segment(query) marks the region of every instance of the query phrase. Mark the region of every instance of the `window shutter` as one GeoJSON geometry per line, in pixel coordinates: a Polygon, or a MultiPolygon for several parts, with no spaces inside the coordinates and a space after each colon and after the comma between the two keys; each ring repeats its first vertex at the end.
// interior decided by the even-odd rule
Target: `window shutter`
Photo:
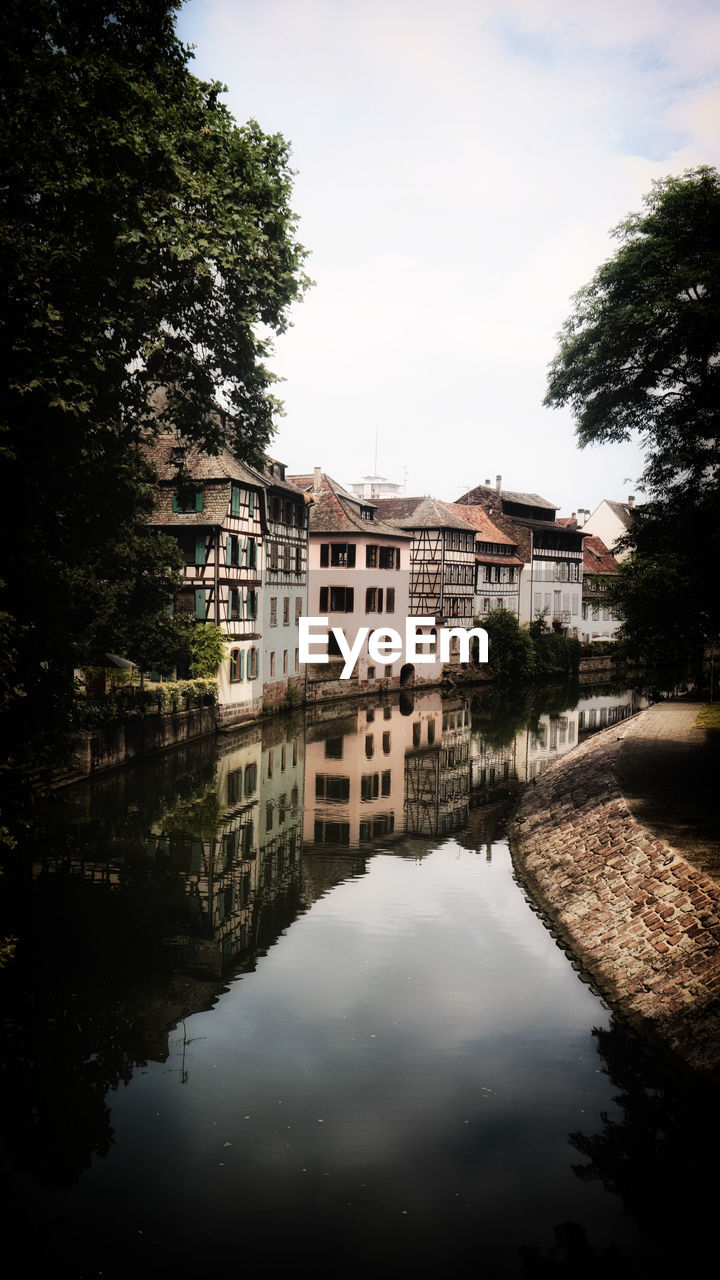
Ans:
{"type": "Polygon", "coordinates": [[[240,513],[240,491],[237,485],[233,485],[231,491],[231,514],[237,517],[240,513]]]}
{"type": "Polygon", "coordinates": [[[195,554],[195,561],[196,565],[204,565],[206,561],[206,543],[204,537],[196,537],[195,554]]]}
{"type": "Polygon", "coordinates": [[[347,550],[347,563],[348,567],[355,567],[356,561],[356,548],[355,544],[349,544],[347,550]]]}
{"type": "Polygon", "coordinates": [[[179,501],[178,492],[173,490],[172,499],[172,509],[174,513],[179,513],[181,509],[179,501]]]}
{"type": "Polygon", "coordinates": [[[345,595],[345,612],[352,612],[354,608],[354,588],[346,588],[345,595]]]}
{"type": "Polygon", "coordinates": [[[321,613],[327,613],[328,607],[328,588],[323,586],[320,590],[320,603],[319,605],[321,613]]]}
{"type": "Polygon", "coordinates": [[[255,495],[253,491],[250,491],[248,497],[248,510],[251,517],[254,515],[255,503],[255,495]]]}
{"type": "Polygon", "coordinates": [[[203,491],[197,491],[195,495],[195,512],[202,512],[203,508],[203,491]]]}
{"type": "Polygon", "coordinates": [[[329,561],[329,544],[321,544],[320,551],[320,561],[321,567],[328,567],[329,561]]]}
{"type": "Polygon", "coordinates": [[[226,539],[226,565],[231,565],[232,561],[232,540],[229,535],[226,539]]]}
{"type": "Polygon", "coordinates": [[[239,653],[238,668],[238,680],[243,680],[244,678],[245,650],[241,650],[239,653]]]}
{"type": "Polygon", "coordinates": [[[195,618],[204,621],[206,616],[206,588],[195,588],[195,618]]]}

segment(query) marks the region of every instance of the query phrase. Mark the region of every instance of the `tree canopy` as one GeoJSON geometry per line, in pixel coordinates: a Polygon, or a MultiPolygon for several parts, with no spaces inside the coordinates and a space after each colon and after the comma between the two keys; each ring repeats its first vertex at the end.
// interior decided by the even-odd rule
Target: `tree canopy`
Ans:
{"type": "Polygon", "coordinates": [[[580,445],[627,440],[636,432],[646,453],[641,484],[648,501],[635,510],[632,528],[623,543],[634,555],[623,563],[613,597],[626,614],[622,633],[634,656],[647,660],[665,683],[691,665],[699,672],[704,644],[720,631],[720,606],[713,588],[720,542],[720,175],[712,168],[702,167],[655,183],[640,213],[632,214],[615,229],[620,248],[574,298],[575,307],[560,333],[558,352],[550,368],[545,404],[572,408],[580,445]]]}
{"type": "Polygon", "coordinates": [[[6,490],[14,498],[12,536],[6,540],[0,621],[12,675],[1,687],[19,758],[18,701],[28,750],[38,751],[38,736],[66,717],[74,667],[102,648],[151,650],[168,631],[164,610],[179,562],[172,543],[144,526],[152,504],[153,473],[139,448],[148,435],[172,423],[186,440],[214,453],[224,443],[246,461],[257,461],[269,442],[278,405],[266,361],[271,337],[289,324],[289,309],[308,284],[290,202],[292,181],[288,145],[281,135],[266,135],[254,121],[238,126],[220,100],[223,85],[203,82],[189,72],[191,54],[175,35],[176,0],[6,0],[0,18],[0,149],[4,179],[0,193],[0,270],[4,278],[0,332],[8,379],[1,394],[0,435],[6,490]],[[166,392],[159,410],[150,393],[161,384],[166,392]]]}

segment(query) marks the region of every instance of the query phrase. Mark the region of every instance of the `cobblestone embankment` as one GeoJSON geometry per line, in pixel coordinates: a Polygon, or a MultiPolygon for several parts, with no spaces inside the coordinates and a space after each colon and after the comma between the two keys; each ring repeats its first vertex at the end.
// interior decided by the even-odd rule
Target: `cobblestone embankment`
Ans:
{"type": "Polygon", "coordinates": [[[523,793],[510,827],[511,846],[517,874],[610,1005],[642,1031],[694,1069],[720,1082],[720,883],[637,821],[622,793],[615,771],[627,727],[603,730],[558,763],[523,793]]]}

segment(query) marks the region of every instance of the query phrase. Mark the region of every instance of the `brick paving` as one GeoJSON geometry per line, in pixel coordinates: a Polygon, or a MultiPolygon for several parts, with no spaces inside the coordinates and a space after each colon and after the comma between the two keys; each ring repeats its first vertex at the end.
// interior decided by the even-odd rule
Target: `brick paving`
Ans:
{"type": "MultiPolygon", "coordinates": [[[[688,1065],[720,1083],[720,879],[705,868],[714,858],[702,808],[695,816],[680,787],[669,785],[666,769],[656,767],[659,760],[691,758],[695,772],[715,757],[708,742],[692,728],[699,706],[690,704],[657,704],[624,725],[603,730],[561,760],[523,793],[511,825],[511,846],[518,875],[610,1005],[688,1065]],[[672,817],[676,814],[684,847],[679,849],[672,817]]],[[[715,805],[711,789],[706,789],[703,802],[714,817],[715,805]]]]}

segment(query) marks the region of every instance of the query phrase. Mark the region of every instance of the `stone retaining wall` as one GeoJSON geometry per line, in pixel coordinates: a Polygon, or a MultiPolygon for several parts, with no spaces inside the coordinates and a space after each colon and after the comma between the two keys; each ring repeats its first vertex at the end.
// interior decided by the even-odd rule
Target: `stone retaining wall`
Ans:
{"type": "Polygon", "coordinates": [[[596,735],[558,763],[523,793],[510,828],[511,849],[518,876],[552,922],[610,1005],[688,1065],[720,1082],[720,884],[688,863],[674,848],[653,836],[633,818],[616,779],[615,768],[625,730],[612,727],[596,735]]]}

